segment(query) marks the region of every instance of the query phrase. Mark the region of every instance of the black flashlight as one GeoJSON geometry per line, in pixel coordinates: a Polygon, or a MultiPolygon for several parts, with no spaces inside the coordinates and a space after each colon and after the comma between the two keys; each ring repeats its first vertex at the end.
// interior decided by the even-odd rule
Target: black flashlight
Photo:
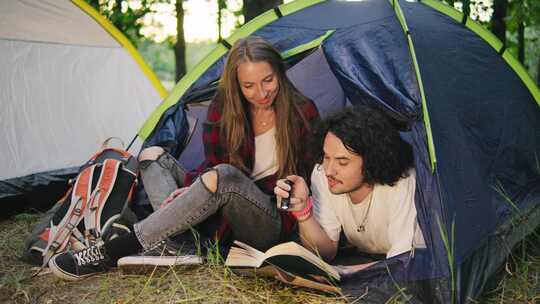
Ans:
{"type": "MultiPolygon", "coordinates": [[[[284,210],[288,210],[289,209],[290,201],[290,191],[289,193],[289,197],[285,198],[282,198],[280,206],[280,209],[284,210]]],[[[292,189],[292,182],[290,180],[286,179],[285,178],[284,182],[291,187],[291,191],[292,189]]]]}

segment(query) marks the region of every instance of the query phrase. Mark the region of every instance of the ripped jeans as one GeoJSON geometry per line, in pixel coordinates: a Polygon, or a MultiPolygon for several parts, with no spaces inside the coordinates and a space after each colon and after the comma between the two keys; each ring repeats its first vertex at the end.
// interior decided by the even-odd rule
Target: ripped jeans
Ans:
{"type": "Polygon", "coordinates": [[[281,234],[281,217],[272,197],[262,192],[251,179],[238,169],[228,164],[220,164],[211,169],[216,171],[218,177],[217,182],[217,189],[215,193],[211,192],[198,176],[195,181],[186,191],[162,208],[158,209],[160,204],[170,193],[183,185],[185,172],[179,165],[174,158],[167,153],[163,153],[156,161],[141,161],[141,173],[144,185],[155,212],[143,220],[134,225],[134,231],[139,241],[145,250],[150,248],[154,244],[167,238],[184,232],[204,221],[221,210],[222,215],[228,220],[234,239],[241,241],[261,250],[265,250],[279,243],[281,234]]]}

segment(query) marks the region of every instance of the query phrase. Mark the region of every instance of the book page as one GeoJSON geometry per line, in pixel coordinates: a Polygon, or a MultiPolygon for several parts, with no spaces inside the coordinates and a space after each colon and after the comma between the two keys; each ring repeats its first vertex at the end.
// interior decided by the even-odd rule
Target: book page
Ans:
{"type": "Polygon", "coordinates": [[[337,280],[341,279],[338,272],[331,266],[311,252],[295,242],[290,242],[277,245],[271,248],[265,253],[239,241],[235,241],[234,244],[241,247],[231,247],[225,263],[226,266],[233,267],[259,267],[264,263],[277,266],[289,272],[303,275],[312,274],[327,277],[331,277],[337,280]]]}
{"type": "Polygon", "coordinates": [[[225,262],[225,265],[231,267],[260,267],[264,261],[265,255],[261,252],[254,248],[248,245],[238,241],[233,242],[239,247],[231,247],[229,253],[225,262]]]}
{"type": "MultiPolygon", "coordinates": [[[[268,250],[265,255],[266,260],[271,260],[275,262],[279,262],[279,259],[271,259],[272,257],[283,256],[297,256],[302,258],[308,262],[319,268],[327,274],[339,280],[340,277],[336,270],[330,265],[325,262],[309,250],[294,242],[288,242],[273,247],[268,250]]],[[[288,264],[295,260],[292,258],[286,258],[291,261],[288,264]]],[[[288,270],[284,265],[278,265],[288,270]]],[[[307,270],[308,268],[302,266],[307,270]]],[[[321,274],[318,271],[317,274],[321,274]]]]}

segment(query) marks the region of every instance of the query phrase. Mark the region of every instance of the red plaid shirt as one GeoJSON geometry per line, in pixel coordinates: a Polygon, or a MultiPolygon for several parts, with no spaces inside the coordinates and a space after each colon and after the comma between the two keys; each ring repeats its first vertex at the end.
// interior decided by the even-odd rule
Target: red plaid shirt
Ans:
{"type": "MultiPolygon", "coordinates": [[[[207,115],[207,121],[204,125],[203,134],[203,141],[205,153],[205,161],[194,171],[187,174],[185,184],[188,185],[192,183],[197,176],[207,169],[223,163],[229,163],[229,159],[226,146],[220,139],[220,131],[219,122],[222,116],[222,107],[216,102],[212,102],[209,107],[207,115]]],[[[302,149],[297,166],[297,174],[303,177],[309,185],[310,175],[314,165],[314,158],[306,145],[302,145],[302,149]]],[[[244,161],[249,172],[244,172],[249,177],[253,168],[255,157],[255,142],[253,133],[249,132],[248,137],[241,149],[240,155],[244,161]]],[[[316,107],[312,101],[307,100],[298,104],[300,111],[311,127],[320,118],[316,107]]],[[[264,192],[269,195],[274,195],[273,190],[278,178],[277,173],[258,180],[254,183],[264,192]]],[[[289,212],[280,211],[282,219],[282,233],[284,236],[289,234],[294,228],[296,220],[289,212]]],[[[310,132],[302,123],[299,138],[307,138],[310,132]]],[[[223,236],[227,228],[223,225],[217,235],[223,236]]]]}

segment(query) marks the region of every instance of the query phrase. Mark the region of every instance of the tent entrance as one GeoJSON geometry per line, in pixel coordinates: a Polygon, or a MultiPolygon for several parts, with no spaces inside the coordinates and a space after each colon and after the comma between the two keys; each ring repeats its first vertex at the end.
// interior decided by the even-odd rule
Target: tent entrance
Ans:
{"type": "MultiPolygon", "coordinates": [[[[288,69],[287,75],[291,81],[302,93],[315,102],[321,116],[324,117],[350,104],[346,97],[342,88],[337,79],[332,72],[321,47],[320,47],[299,55],[303,58],[291,58],[292,67],[288,69]]],[[[202,123],[205,121],[209,103],[217,88],[217,80],[208,85],[186,96],[184,107],[189,125],[192,131],[188,137],[189,139],[179,157],[180,163],[188,170],[195,169],[204,159],[204,150],[202,140],[202,123]]]]}

